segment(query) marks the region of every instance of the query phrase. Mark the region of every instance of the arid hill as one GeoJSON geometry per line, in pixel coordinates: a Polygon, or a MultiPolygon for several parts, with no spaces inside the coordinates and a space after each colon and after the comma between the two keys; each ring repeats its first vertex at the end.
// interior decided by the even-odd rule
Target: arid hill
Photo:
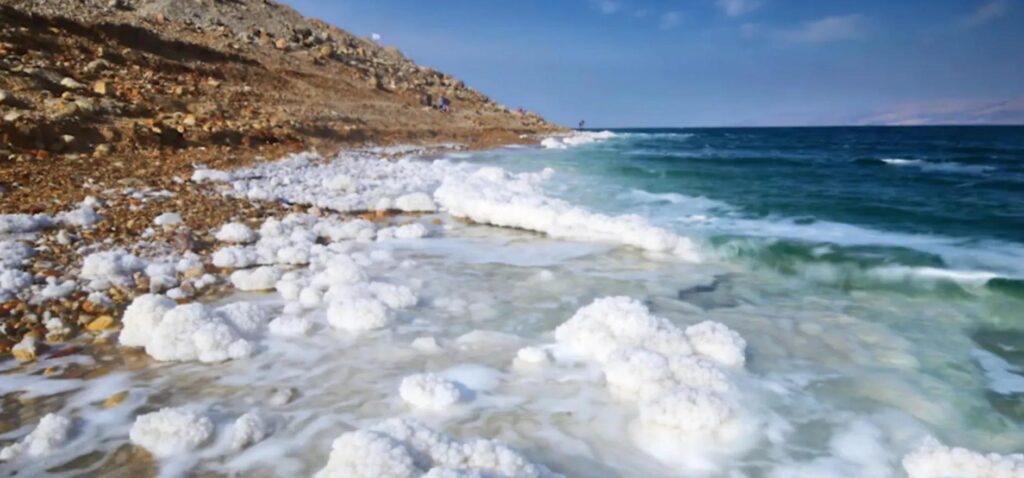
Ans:
{"type": "Polygon", "coordinates": [[[224,167],[240,165],[259,157],[273,158],[287,151],[315,147],[324,150],[350,145],[459,142],[475,148],[516,141],[559,128],[536,116],[514,113],[448,74],[414,64],[397,50],[351,34],[269,0],[0,0],[0,188],[0,209],[7,213],[53,211],[83,198],[82,184],[140,183],[157,187],[173,174],[187,175],[195,163],[224,167]],[[451,99],[453,112],[446,114],[424,105],[427,98],[437,99],[442,94],[451,99]]]}

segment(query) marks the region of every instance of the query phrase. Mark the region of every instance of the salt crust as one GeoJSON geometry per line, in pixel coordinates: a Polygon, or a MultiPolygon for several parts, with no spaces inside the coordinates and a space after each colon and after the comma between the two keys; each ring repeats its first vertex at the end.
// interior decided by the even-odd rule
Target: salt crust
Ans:
{"type": "Polygon", "coordinates": [[[600,298],[580,309],[554,331],[557,342],[582,359],[593,362],[603,369],[608,389],[618,397],[637,404],[640,424],[674,431],[687,436],[721,437],[723,431],[733,427],[740,418],[736,389],[727,371],[743,367],[746,343],[738,334],[720,323],[703,322],[681,330],[666,320],[652,315],[643,303],[628,297],[600,298]]]}
{"type": "Polygon", "coordinates": [[[984,454],[962,448],[945,446],[930,436],[915,450],[906,455],[902,461],[902,466],[910,478],[1024,478],[1024,454],[999,455],[994,453],[984,454]]]}
{"type": "Polygon", "coordinates": [[[70,435],[71,420],[61,415],[49,413],[41,419],[35,429],[19,442],[3,448],[0,452],[0,460],[8,461],[23,457],[28,458],[42,458],[54,452],[66,443],[70,435]]]}
{"type": "Polygon", "coordinates": [[[147,354],[160,361],[185,361],[218,362],[246,357],[253,353],[255,341],[264,334],[270,314],[258,305],[244,302],[232,303],[211,311],[206,306],[196,303],[179,305],[165,296],[147,294],[137,297],[126,310],[123,319],[124,327],[118,339],[123,346],[144,347],[147,354]]]}
{"type": "Polygon", "coordinates": [[[146,449],[159,459],[176,455],[196,449],[209,440],[213,433],[214,427],[212,421],[208,418],[195,412],[182,408],[164,408],[159,411],[138,416],[130,430],[129,436],[132,443],[146,449]]]}
{"type": "Polygon", "coordinates": [[[407,376],[402,381],[399,388],[401,398],[416,408],[437,411],[448,409],[463,400],[463,394],[460,388],[459,384],[432,373],[426,373],[407,376]]]}
{"type": "Polygon", "coordinates": [[[334,440],[327,465],[316,474],[315,478],[371,478],[460,477],[482,476],[508,478],[553,478],[558,476],[542,465],[532,463],[516,451],[499,442],[485,439],[459,440],[431,429],[416,421],[404,419],[390,419],[366,430],[359,430],[346,433],[334,440]]]}

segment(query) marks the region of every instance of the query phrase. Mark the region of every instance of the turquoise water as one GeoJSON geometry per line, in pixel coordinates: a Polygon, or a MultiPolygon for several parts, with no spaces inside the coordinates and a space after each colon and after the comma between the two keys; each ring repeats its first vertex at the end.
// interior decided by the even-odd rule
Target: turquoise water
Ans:
{"type": "Polygon", "coordinates": [[[510,162],[506,152],[491,153],[490,158],[507,169],[530,170],[552,166],[559,174],[546,191],[587,207],[611,213],[638,213],[665,227],[703,239],[710,253],[788,274],[804,274],[848,288],[867,287],[879,283],[912,287],[941,285],[955,288],[984,286],[1019,295],[1024,274],[1024,127],[944,127],[940,128],[792,128],[621,130],[615,139],[575,148],[526,154],[517,151],[510,162]]]}

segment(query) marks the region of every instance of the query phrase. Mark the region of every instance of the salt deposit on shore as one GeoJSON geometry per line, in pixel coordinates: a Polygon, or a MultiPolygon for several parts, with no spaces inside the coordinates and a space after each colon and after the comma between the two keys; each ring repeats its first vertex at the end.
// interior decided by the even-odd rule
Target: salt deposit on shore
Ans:
{"type": "MultiPolygon", "coordinates": [[[[878,304],[795,287],[706,262],[692,241],[636,217],[599,214],[545,194],[544,187],[559,171],[514,173],[492,166],[421,160],[380,161],[360,152],[329,161],[307,154],[237,172],[196,171],[195,182],[227,182],[229,194],[315,206],[319,211],[228,223],[216,229],[221,242],[208,257],[136,255],[125,250],[89,251],[79,282],[95,289],[89,301],[109,302],[104,286],[142,281],[150,292],[136,297],[124,312],[121,332],[96,334],[121,346],[122,353],[79,354],[54,342],[57,352],[0,379],[25,404],[46,403],[55,413],[4,433],[3,472],[34,452],[83,474],[117,474],[125,464],[114,459],[127,442],[147,451],[163,473],[434,477],[467,476],[525,477],[566,476],[717,476],[742,472],[751,476],[898,476],[900,464],[911,478],[936,478],[953,469],[961,476],[1022,476],[1020,455],[983,454],[920,440],[933,429],[956,430],[968,419],[957,409],[943,405],[958,399],[969,410],[985,409],[983,393],[965,395],[932,379],[928,354],[885,326],[859,319],[847,310],[904,310],[941,320],[945,308],[908,299],[878,304]],[[726,307],[686,302],[681,291],[710,289],[723,276],[737,302],[726,307]],[[429,215],[400,215],[373,222],[333,214],[384,207],[429,215]],[[229,293],[212,299],[186,295],[184,290],[217,282],[229,293]],[[102,459],[73,462],[92,453],[102,459]]],[[[41,284],[19,285],[19,275],[32,252],[10,238],[0,244],[0,293],[22,294],[41,284]]],[[[985,450],[1011,450],[1020,435],[1008,427],[998,439],[974,429],[960,441],[985,450]]],[[[16,217],[6,227],[24,232],[44,223],[16,217]]],[[[47,282],[51,294],[61,293],[62,282],[47,282]]],[[[131,454],[128,463],[147,462],[131,454]]]]}

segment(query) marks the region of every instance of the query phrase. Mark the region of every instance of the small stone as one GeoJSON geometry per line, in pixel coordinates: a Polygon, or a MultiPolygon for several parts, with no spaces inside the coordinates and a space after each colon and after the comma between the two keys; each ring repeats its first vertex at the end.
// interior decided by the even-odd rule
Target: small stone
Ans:
{"type": "Polygon", "coordinates": [[[61,80],[60,85],[68,89],[73,90],[78,90],[84,88],[84,85],[80,83],[72,78],[68,77],[65,77],[61,80]]]}
{"type": "Polygon", "coordinates": [[[288,46],[287,40],[283,38],[279,38],[274,43],[276,48],[280,50],[285,50],[288,46]]]}
{"type": "Polygon", "coordinates": [[[75,140],[76,138],[72,135],[62,135],[60,138],[62,143],[67,144],[72,144],[75,140]]]}
{"type": "Polygon", "coordinates": [[[182,122],[184,125],[189,126],[195,126],[196,124],[196,119],[194,115],[192,114],[187,114],[184,118],[182,122]]]}
{"type": "MultiPolygon", "coordinates": [[[[86,71],[92,73],[98,73],[108,69],[111,64],[102,58],[98,58],[90,62],[86,66],[86,71]]],[[[104,52],[100,51],[97,56],[102,56],[104,52]]]]}
{"type": "Polygon", "coordinates": [[[127,397],[129,392],[127,390],[123,390],[112,395],[105,399],[103,403],[103,407],[108,409],[116,406],[122,403],[127,397]]]}
{"type": "Polygon", "coordinates": [[[9,91],[1,89],[0,90],[0,104],[5,104],[10,100],[12,99],[12,95],[9,91]]]}
{"type": "Polygon", "coordinates": [[[24,114],[24,112],[18,110],[14,110],[5,114],[3,118],[4,122],[14,122],[21,118],[24,114]]]}
{"type": "Polygon", "coordinates": [[[60,369],[56,367],[49,367],[44,370],[43,375],[47,377],[55,376],[60,374],[60,369]]]}
{"type": "Polygon", "coordinates": [[[105,156],[111,153],[112,149],[112,145],[105,143],[97,145],[94,149],[94,154],[97,156],[105,156]]]}
{"type": "Polygon", "coordinates": [[[100,95],[104,95],[104,96],[108,94],[108,85],[106,81],[102,80],[95,82],[93,88],[93,92],[100,95]]]}
{"type": "Polygon", "coordinates": [[[86,329],[92,332],[100,332],[108,329],[112,327],[115,322],[114,318],[110,315],[101,315],[87,324],[86,329]]]}
{"type": "Polygon", "coordinates": [[[35,361],[37,357],[37,348],[36,339],[30,335],[26,335],[20,342],[11,349],[12,355],[20,362],[25,363],[35,361]]]}

